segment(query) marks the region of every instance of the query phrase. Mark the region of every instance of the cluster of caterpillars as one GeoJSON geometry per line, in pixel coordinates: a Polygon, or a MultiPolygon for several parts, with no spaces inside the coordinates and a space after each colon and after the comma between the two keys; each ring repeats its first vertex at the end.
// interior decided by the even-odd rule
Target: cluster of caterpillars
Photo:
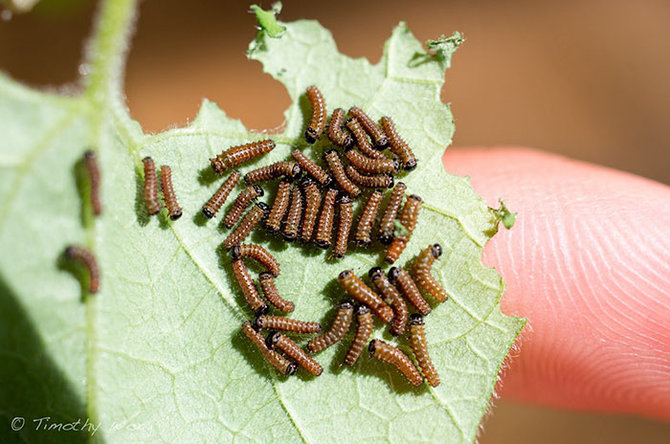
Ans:
{"type": "Polygon", "coordinates": [[[440,383],[427,352],[422,318],[430,312],[430,306],[422,296],[421,289],[441,303],[447,295],[430,273],[432,262],[442,253],[439,245],[430,246],[417,257],[411,274],[402,268],[392,267],[387,278],[378,266],[370,270],[370,278],[381,294],[375,292],[349,270],[341,273],[338,280],[356,304],[348,300],[340,303],[331,329],[308,342],[304,350],[290,336],[296,334],[312,334],[320,332],[321,326],[317,323],[267,315],[271,306],[283,313],[293,312],[294,305],[280,296],[274,282],[279,272],[278,262],[262,246],[243,243],[255,228],[263,226],[268,233],[281,236],[287,242],[311,243],[323,249],[332,248],[329,259],[341,259],[346,255],[350,242],[361,248],[371,247],[374,227],[378,225],[376,240],[387,247],[384,261],[393,265],[407,245],[416,225],[423,199],[413,193],[406,197],[407,185],[394,179],[401,170],[410,171],[416,167],[417,161],[410,147],[399,135],[391,118],[382,116],[378,124],[360,108],[353,107],[347,113],[341,108],[334,109],[326,129],[327,115],[324,98],[318,88],[310,86],[306,93],[313,110],[304,138],[312,145],[325,134],[338,149],[325,150],[322,165],[306,156],[300,149],[293,150],[289,159],[263,166],[242,175],[235,167],[269,152],[276,146],[273,140],[267,139],[235,146],[210,159],[212,169],[220,175],[233,170],[202,209],[204,217],[211,218],[222,208],[231,192],[243,178],[245,186],[224,216],[222,225],[227,229],[235,227],[224,240],[223,247],[230,251],[233,272],[247,303],[256,315],[256,320],[243,323],[242,331],[258,348],[267,361],[283,374],[292,375],[301,366],[314,375],[320,375],[323,369],[311,356],[341,340],[349,330],[355,316],[357,322],[356,333],[343,362],[352,367],[367,344],[372,356],[393,364],[416,386],[425,379],[434,386],[440,383]],[[390,324],[392,335],[403,335],[407,330],[410,344],[423,375],[400,349],[380,340],[369,341],[373,328],[373,315],[390,324]],[[243,260],[253,257],[268,269],[257,276],[260,293],[243,260]],[[276,187],[270,205],[257,201],[266,191],[262,188],[275,183],[276,187]],[[361,198],[362,210],[354,227],[353,202],[361,198]],[[410,316],[406,301],[419,312],[410,316]],[[380,212],[388,188],[387,206],[380,212]]]}
{"type": "MultiPolygon", "coordinates": [[[[263,226],[270,234],[279,234],[288,242],[312,243],[323,249],[332,248],[330,259],[341,259],[346,255],[350,241],[360,248],[370,248],[374,226],[378,223],[377,240],[387,247],[384,260],[393,265],[407,245],[416,226],[423,199],[414,194],[405,197],[407,186],[402,182],[396,182],[395,177],[401,170],[412,171],[418,162],[408,144],[401,138],[390,117],[382,117],[378,124],[357,106],[348,110],[349,119],[342,108],[335,109],[326,130],[327,113],[324,99],[317,87],[309,86],[306,94],[312,105],[313,114],[305,133],[305,140],[312,145],[324,135],[342,151],[331,149],[322,154],[325,168],[309,158],[299,148],[292,151],[290,160],[281,161],[252,170],[243,176],[235,167],[269,152],[276,147],[274,140],[268,139],[231,147],[210,160],[212,170],[220,175],[233,170],[201,210],[206,218],[214,218],[243,177],[246,186],[237,196],[223,218],[222,226],[231,231],[222,244],[230,253],[232,270],[246,302],[256,315],[255,319],[244,323],[241,330],[256,346],[269,363],[286,376],[295,374],[299,366],[314,375],[319,376],[324,368],[310,356],[333,345],[345,337],[355,317],[357,328],[344,360],[344,365],[353,366],[367,344],[371,356],[396,366],[413,385],[420,385],[425,379],[433,387],[440,383],[427,351],[423,319],[432,309],[423,297],[422,291],[442,303],[448,295],[429,272],[433,263],[443,253],[439,244],[429,245],[416,257],[409,272],[401,267],[392,267],[386,276],[378,266],[369,270],[369,277],[378,294],[350,270],[342,271],[337,280],[351,298],[339,304],[333,325],[328,331],[309,340],[304,350],[288,336],[295,334],[314,334],[322,332],[320,324],[269,314],[270,306],[282,313],[293,313],[295,306],[279,294],[274,280],[280,275],[280,264],[264,247],[243,242],[258,225],[263,226]],[[379,339],[370,340],[373,328],[373,315],[389,325],[391,334],[397,337],[406,333],[420,371],[402,350],[379,339]],[[257,275],[263,297],[259,292],[244,261],[251,259],[259,262],[267,270],[257,275]],[[266,193],[260,184],[278,180],[271,206],[257,200],[266,193]],[[353,202],[361,198],[362,209],[354,229],[353,202]],[[386,189],[390,189],[385,209],[379,214],[386,189]],[[260,331],[270,331],[265,337],[260,331]],[[393,157],[385,153],[387,147],[393,157]]],[[[143,198],[148,215],[155,215],[161,210],[156,169],[151,157],[145,157],[143,198]]],[[[172,183],[170,166],[162,165],[160,171],[160,186],[169,218],[176,221],[182,214],[172,183]]],[[[78,259],[88,268],[90,275],[89,292],[96,293],[99,285],[99,271],[94,255],[83,247],[69,246],[64,254],[67,258],[78,259]]],[[[91,186],[91,206],[95,215],[102,213],[99,195],[99,170],[93,151],[87,151],[84,158],[91,186]]]]}
{"type": "Polygon", "coordinates": [[[275,258],[261,246],[249,244],[235,245],[231,251],[233,272],[249,306],[257,315],[255,320],[243,323],[242,330],[271,365],[284,375],[292,376],[300,366],[312,375],[319,376],[324,368],[311,356],[341,341],[350,330],[355,314],[356,322],[355,334],[342,363],[353,367],[366,346],[371,356],[395,366],[413,386],[418,386],[426,380],[433,388],[440,383],[439,376],[429,356],[424,328],[424,317],[432,311],[429,303],[423,298],[422,291],[430,295],[438,302],[446,302],[447,294],[430,273],[433,262],[441,256],[442,250],[439,244],[429,245],[414,260],[410,272],[393,266],[387,277],[378,266],[370,269],[368,275],[378,292],[374,290],[350,270],[342,271],[336,279],[351,299],[339,303],[334,320],[329,330],[319,336],[311,338],[304,349],[288,336],[322,333],[320,323],[299,320],[268,314],[269,307],[265,301],[281,312],[288,313],[294,311],[294,304],[279,295],[273,279],[279,275],[280,268],[275,258]],[[419,367],[399,348],[379,339],[370,340],[374,323],[373,315],[391,325],[390,332],[395,336],[407,334],[409,343],[419,367]],[[268,270],[259,274],[258,278],[265,300],[259,294],[243,261],[244,258],[254,258],[268,270]],[[407,302],[418,312],[410,314],[407,302]],[[261,331],[270,331],[265,337],[261,331]]]}
{"type": "Polygon", "coordinates": [[[373,243],[372,234],[375,225],[379,220],[378,240],[389,247],[385,258],[391,265],[398,258],[407,244],[416,224],[416,220],[422,201],[418,195],[409,195],[403,204],[407,187],[403,182],[395,182],[394,176],[401,170],[410,171],[416,167],[417,161],[411,149],[398,133],[390,117],[381,117],[379,125],[360,108],[352,107],[348,112],[350,118],[345,121],[345,111],[340,108],[334,110],[326,131],[327,114],[323,96],[316,86],[310,86],[306,93],[312,105],[313,112],[305,137],[308,143],[314,143],[326,134],[331,142],[342,150],[331,149],[322,154],[325,167],[310,159],[299,148],[292,151],[290,160],[279,161],[253,170],[243,176],[235,167],[269,152],[276,146],[273,140],[267,139],[230,147],[209,160],[212,168],[219,176],[233,170],[202,209],[203,216],[213,218],[224,204],[232,191],[243,177],[246,188],[239,194],[223,219],[223,226],[228,229],[239,223],[222,244],[227,249],[241,242],[261,223],[270,234],[279,234],[288,242],[312,243],[323,249],[331,249],[330,258],[339,259],[346,255],[351,239],[357,247],[366,248],[373,243]],[[271,205],[255,201],[266,192],[260,185],[271,183],[278,179],[271,205]],[[353,202],[359,198],[364,202],[363,210],[354,228],[353,202]],[[379,216],[386,189],[392,189],[385,210],[379,216]],[[402,232],[395,235],[396,226],[399,222],[402,232]],[[385,152],[387,148],[395,157],[388,156],[385,152]]]}
{"type": "Polygon", "coordinates": [[[344,364],[351,366],[355,363],[366,343],[371,356],[393,365],[415,386],[421,385],[425,379],[433,387],[439,385],[440,379],[428,353],[424,327],[424,317],[432,311],[429,303],[423,298],[422,291],[430,295],[438,302],[446,302],[447,294],[430,273],[433,262],[442,255],[442,249],[438,243],[424,248],[413,262],[410,272],[402,268],[394,267],[389,270],[388,276],[378,267],[372,267],[367,274],[377,291],[375,291],[349,269],[340,273],[337,280],[347,294],[359,304],[356,312],[357,318],[357,327],[354,340],[345,358],[344,364]],[[390,324],[390,333],[395,336],[407,334],[412,351],[420,368],[420,372],[409,357],[399,348],[378,339],[370,340],[373,325],[372,314],[378,317],[383,323],[390,324]],[[411,314],[407,302],[418,312],[411,314]]]}

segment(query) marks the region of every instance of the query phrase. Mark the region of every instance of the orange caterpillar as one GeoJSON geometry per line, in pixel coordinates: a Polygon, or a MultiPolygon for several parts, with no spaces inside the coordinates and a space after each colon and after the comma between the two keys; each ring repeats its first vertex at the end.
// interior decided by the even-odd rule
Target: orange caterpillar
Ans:
{"type": "Polygon", "coordinates": [[[204,206],[202,210],[203,215],[208,218],[213,218],[223,205],[228,197],[241,178],[241,174],[238,170],[231,172],[231,174],[204,206]]]}
{"type": "Polygon", "coordinates": [[[301,183],[305,197],[305,202],[300,237],[303,242],[308,242],[311,240],[321,201],[321,194],[315,182],[309,178],[305,178],[301,183]]]}
{"type": "Polygon", "coordinates": [[[389,280],[399,289],[401,294],[424,316],[431,312],[431,307],[422,296],[420,291],[407,271],[398,267],[392,267],[388,273],[389,280]]]}
{"type": "Polygon", "coordinates": [[[247,184],[251,184],[259,182],[266,181],[278,178],[282,176],[293,179],[300,175],[302,171],[299,165],[296,163],[288,161],[280,161],[251,171],[244,175],[244,179],[247,184]]]}
{"type": "Polygon", "coordinates": [[[448,297],[447,293],[430,273],[434,260],[440,257],[442,253],[442,249],[440,245],[436,243],[423,249],[415,260],[412,270],[412,274],[417,285],[423,290],[441,303],[446,301],[448,297]]]}
{"type": "Polygon", "coordinates": [[[373,267],[368,273],[373,283],[383,297],[386,302],[389,303],[394,313],[394,315],[390,331],[392,335],[397,336],[403,334],[406,328],[406,324],[408,319],[408,311],[406,303],[394,285],[390,282],[388,278],[379,267],[373,267]]]}
{"type": "Polygon", "coordinates": [[[65,250],[65,257],[68,259],[80,261],[87,269],[89,274],[89,281],[88,292],[93,294],[98,292],[100,283],[100,274],[98,264],[95,255],[87,249],[79,246],[68,246],[65,250]]]}
{"type": "Polygon", "coordinates": [[[87,150],[84,154],[84,162],[89,180],[91,193],[90,196],[93,213],[96,216],[101,214],[102,208],[100,197],[100,171],[95,152],[92,150],[87,150]]]}
{"type": "Polygon", "coordinates": [[[286,241],[291,242],[297,238],[300,222],[302,218],[303,204],[302,194],[298,185],[294,184],[291,189],[290,196],[290,204],[283,223],[282,235],[286,241]]]}
{"type": "Polygon", "coordinates": [[[322,335],[312,339],[307,343],[307,348],[310,353],[317,353],[329,347],[342,339],[349,329],[352,321],[354,308],[352,302],[346,301],[339,305],[335,319],[330,329],[322,335]]]}
{"type": "Polygon", "coordinates": [[[375,339],[370,342],[369,347],[370,355],[394,366],[405,376],[412,385],[417,386],[423,383],[423,378],[409,357],[399,349],[381,340],[375,339]]]}
{"type": "Polygon", "coordinates": [[[223,220],[223,224],[226,228],[230,228],[238,222],[243,213],[253,200],[264,195],[263,189],[258,185],[253,185],[243,190],[236,198],[223,220]]]}
{"type": "Polygon", "coordinates": [[[166,208],[167,208],[170,219],[175,220],[179,219],[182,215],[182,209],[179,205],[174,190],[171,175],[171,167],[162,164],[161,169],[161,187],[166,208]]]}
{"type": "Polygon", "coordinates": [[[407,186],[402,182],[398,182],[393,189],[380,221],[378,238],[381,243],[386,244],[391,244],[394,236],[395,226],[395,221],[407,186]]]}
{"type": "Polygon", "coordinates": [[[276,145],[274,141],[270,139],[266,139],[241,145],[230,147],[214,158],[210,158],[211,167],[217,174],[222,175],[228,169],[265,154],[274,149],[276,145]]]}
{"type": "Polygon", "coordinates": [[[354,238],[356,243],[360,247],[365,248],[369,246],[371,242],[371,234],[378,211],[379,205],[383,197],[383,192],[376,190],[371,194],[366,203],[360,216],[354,238]]]}
{"type": "Polygon", "coordinates": [[[394,174],[398,171],[400,163],[397,160],[388,158],[382,156],[375,158],[368,157],[362,154],[357,150],[352,147],[344,150],[344,154],[354,168],[363,173],[380,174],[386,173],[389,174],[394,174]]]}
{"type": "Polygon", "coordinates": [[[346,195],[341,195],[338,200],[339,218],[337,231],[335,237],[335,244],[333,249],[332,256],[337,259],[343,258],[347,251],[349,235],[352,226],[353,218],[353,206],[350,197],[346,195]]]}
{"type": "Polygon", "coordinates": [[[269,363],[282,374],[288,376],[296,374],[297,366],[295,363],[291,362],[275,351],[268,348],[264,337],[259,332],[254,329],[249,321],[246,321],[242,326],[242,331],[245,335],[260,351],[268,363],[269,363]]]}
{"type": "Polygon", "coordinates": [[[433,388],[440,384],[440,378],[432,362],[428,353],[424,327],[424,322],[423,317],[419,314],[412,314],[409,323],[409,334],[410,344],[422,372],[427,381],[433,388]]]}
{"type": "Polygon", "coordinates": [[[349,366],[353,366],[359,357],[365,345],[372,333],[373,327],[373,319],[369,308],[364,305],[360,305],[357,309],[356,313],[357,319],[357,327],[355,336],[348,350],[343,363],[349,366]]]}
{"type": "Polygon", "coordinates": [[[280,266],[277,260],[262,246],[253,244],[239,244],[232,247],[231,252],[232,259],[237,259],[252,258],[259,262],[275,277],[280,274],[280,266]]]}
{"type": "Polygon", "coordinates": [[[322,366],[311,357],[297,344],[292,340],[279,332],[272,332],[267,339],[268,346],[276,348],[283,352],[286,356],[295,361],[299,365],[315,376],[319,376],[323,371],[322,366]]]}
{"type": "Polygon", "coordinates": [[[303,170],[319,183],[323,186],[329,185],[332,181],[331,176],[327,174],[325,170],[310,159],[305,156],[300,150],[297,149],[292,152],[292,157],[298,164],[302,170],[303,170]]]}
{"type": "Polygon", "coordinates": [[[324,157],[329,169],[334,177],[337,184],[343,191],[349,194],[353,198],[360,196],[361,191],[347,176],[339,156],[335,150],[331,150],[325,153],[324,157]]]}
{"type": "Polygon", "coordinates": [[[319,323],[315,322],[302,321],[279,316],[275,316],[261,315],[256,318],[255,324],[259,329],[272,330],[277,330],[295,333],[308,334],[318,333],[321,331],[321,327],[319,323]]]}
{"type": "Polygon", "coordinates": [[[268,231],[273,234],[279,231],[282,220],[284,217],[289,206],[291,183],[288,179],[284,179],[279,182],[273,203],[266,220],[265,225],[268,231]]]}
{"type": "Polygon", "coordinates": [[[332,114],[327,133],[329,139],[336,145],[342,147],[350,147],[353,143],[353,138],[342,128],[345,114],[344,110],[341,108],[336,108],[332,114]]]}
{"type": "Polygon", "coordinates": [[[389,306],[380,298],[380,296],[371,289],[359,278],[354,274],[352,270],[345,270],[339,274],[337,279],[340,284],[349,295],[357,301],[368,306],[384,323],[390,323],[393,317],[393,312],[389,306]]]}
{"type": "Polygon", "coordinates": [[[403,167],[406,171],[410,171],[417,167],[417,161],[411,149],[398,133],[392,120],[388,117],[382,117],[381,122],[381,126],[388,137],[390,150],[397,156],[399,157],[403,165],[403,167]]]}
{"type": "Polygon", "coordinates": [[[295,307],[293,303],[283,298],[278,291],[275,284],[273,275],[268,272],[259,273],[259,282],[264,295],[267,301],[279,310],[285,313],[293,312],[295,307]]]}
{"type": "Polygon", "coordinates": [[[223,246],[226,250],[237,244],[241,243],[250,233],[253,229],[265,216],[269,208],[265,203],[259,202],[251,209],[233,232],[224,240],[223,246]]]}
{"type": "Polygon", "coordinates": [[[313,85],[309,87],[308,86],[306,94],[311,103],[313,111],[310,124],[305,132],[306,141],[311,144],[315,143],[321,136],[324,130],[327,117],[327,113],[324,99],[322,94],[316,86],[313,85]]]}
{"type": "Polygon", "coordinates": [[[144,179],[143,200],[144,200],[148,215],[155,215],[160,211],[161,205],[158,199],[158,192],[156,171],[152,157],[146,157],[143,159],[144,175],[144,179]]]}
{"type": "Polygon", "coordinates": [[[241,259],[232,260],[232,267],[235,278],[242,290],[245,300],[252,310],[257,314],[267,313],[268,307],[266,303],[262,300],[250,275],[245,265],[241,259]]]}
{"type": "Polygon", "coordinates": [[[324,249],[330,247],[333,229],[334,208],[336,199],[338,194],[337,190],[331,188],[327,191],[322,203],[321,213],[320,213],[317,224],[317,229],[314,241],[317,246],[324,249]]]}
{"type": "Polygon", "coordinates": [[[389,143],[389,139],[383,130],[360,108],[355,106],[349,109],[349,114],[355,117],[370,136],[375,146],[379,149],[385,148],[389,143]]]}
{"type": "Polygon", "coordinates": [[[351,132],[355,140],[355,144],[362,153],[369,158],[376,159],[381,159],[386,157],[381,152],[373,148],[359,120],[354,117],[350,119],[346,122],[346,126],[351,132]]]}
{"type": "Polygon", "coordinates": [[[364,175],[360,173],[352,165],[346,165],[345,170],[346,174],[353,182],[359,186],[367,188],[391,188],[394,184],[394,177],[388,174],[370,175],[364,175]]]}
{"type": "Polygon", "coordinates": [[[416,195],[410,195],[407,200],[400,214],[400,222],[407,232],[394,238],[386,253],[385,260],[387,263],[392,264],[396,261],[404,250],[416,226],[418,218],[418,214],[422,204],[422,199],[416,195]]]}

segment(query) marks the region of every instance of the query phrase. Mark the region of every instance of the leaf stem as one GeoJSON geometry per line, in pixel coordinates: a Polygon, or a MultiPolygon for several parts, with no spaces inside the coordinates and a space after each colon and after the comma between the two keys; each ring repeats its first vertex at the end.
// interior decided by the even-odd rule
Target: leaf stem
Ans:
{"type": "MultiPolygon", "coordinates": [[[[86,53],[85,66],[88,73],[84,78],[85,89],[83,99],[90,107],[91,124],[90,128],[89,143],[93,149],[98,150],[103,142],[103,127],[106,121],[105,116],[113,111],[109,107],[119,106],[122,101],[122,85],[125,56],[135,14],[136,0],[104,0],[101,4],[95,29],[86,53]]],[[[87,294],[86,303],[86,407],[89,420],[95,424],[99,424],[97,363],[99,358],[97,325],[98,309],[97,298],[87,294]]],[[[96,237],[95,224],[86,229],[87,246],[95,252],[96,237]]],[[[98,440],[91,436],[92,441],[98,440]]]]}
{"type": "Polygon", "coordinates": [[[109,99],[111,95],[120,93],[123,78],[122,74],[125,63],[125,54],[135,15],[136,0],[104,0],[100,8],[96,28],[93,33],[93,37],[87,48],[85,65],[89,75],[85,79],[85,96],[95,104],[102,104],[109,99]]]}

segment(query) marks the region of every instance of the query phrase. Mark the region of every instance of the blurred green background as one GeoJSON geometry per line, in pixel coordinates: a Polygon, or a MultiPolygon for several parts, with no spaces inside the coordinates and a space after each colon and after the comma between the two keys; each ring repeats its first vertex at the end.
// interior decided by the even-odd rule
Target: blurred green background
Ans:
{"type": "MultiPolygon", "coordinates": [[[[394,25],[404,19],[421,41],[459,30],[467,39],[455,57],[442,97],[451,104],[456,120],[455,146],[521,145],[533,147],[616,168],[670,184],[670,2],[663,0],[628,1],[620,0],[544,2],[522,1],[386,1],[382,3],[345,0],[335,3],[286,0],[281,19],[315,18],[332,31],[342,53],[378,61],[384,42],[394,25]]],[[[255,33],[253,16],[247,14],[248,1],[184,0],[142,1],[139,20],[127,66],[126,92],[131,115],[152,133],[193,119],[203,97],[216,101],[231,117],[239,118],[252,129],[280,127],[289,98],[281,85],[262,73],[260,64],[246,60],[245,49],[255,33]]],[[[91,30],[96,2],[85,0],[44,0],[29,14],[13,15],[4,10],[0,17],[0,69],[31,86],[69,91],[78,74],[85,39],[91,30]]],[[[480,443],[670,443],[670,424],[637,418],[563,412],[496,401],[480,438],[480,443]]],[[[271,2],[259,3],[268,9],[271,2]]]]}

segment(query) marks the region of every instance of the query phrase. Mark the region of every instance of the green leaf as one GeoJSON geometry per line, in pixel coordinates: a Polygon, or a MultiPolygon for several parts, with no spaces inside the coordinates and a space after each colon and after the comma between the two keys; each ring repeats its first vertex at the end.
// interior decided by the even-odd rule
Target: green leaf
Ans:
{"type": "MultiPolygon", "coordinates": [[[[438,388],[412,388],[394,369],[363,356],[352,370],[339,367],[348,340],[316,356],[326,369],[321,377],[278,377],[240,333],[241,322],[252,316],[231,276],[228,257],[218,248],[224,236],[216,220],[204,221],[197,214],[218,185],[209,171],[208,159],[228,146],[268,136],[250,132],[239,121],[228,118],[214,103],[205,100],[193,124],[158,134],[145,134],[124,108],[121,82],[124,54],[135,6],[131,0],[104,1],[97,29],[86,61],[89,72],[80,95],[68,96],[34,91],[0,75],[0,244],[5,252],[0,257],[0,415],[6,425],[16,416],[26,417],[23,440],[86,441],[87,433],[35,431],[34,419],[49,416],[51,422],[87,421],[101,428],[84,430],[96,440],[114,442],[173,441],[212,441],[329,442],[338,440],[472,442],[491,395],[499,369],[524,320],[503,316],[498,305],[504,286],[498,273],[481,265],[482,247],[496,230],[501,215],[486,206],[465,178],[445,174],[440,157],[453,135],[453,119],[448,107],[439,100],[445,69],[456,46],[444,47],[441,61],[430,57],[416,64],[416,55],[429,56],[403,23],[394,28],[379,64],[340,55],[330,33],[313,20],[277,24],[287,29],[281,38],[271,38],[264,23],[250,55],[287,88],[293,103],[286,111],[284,132],[272,136],[278,148],[244,169],[286,158],[296,145],[316,159],[328,147],[324,139],[312,147],[305,144],[302,136],[308,111],[303,94],[307,85],[318,84],[330,109],[358,104],[375,118],[389,114],[419,157],[419,167],[401,180],[426,200],[416,231],[400,262],[404,263],[429,243],[441,242],[445,253],[433,271],[451,296],[447,302],[436,307],[426,320],[429,349],[443,382],[438,388]],[[173,180],[186,216],[173,223],[164,216],[146,218],[141,200],[141,158],[147,155],[173,168],[173,180]],[[77,163],[88,146],[97,150],[102,170],[103,215],[94,220],[80,198],[77,163]],[[101,291],[94,296],[82,294],[80,283],[61,256],[66,244],[84,244],[96,253],[102,273],[101,291]]],[[[328,261],[322,249],[293,246],[256,232],[251,239],[268,247],[282,264],[278,290],[296,304],[295,318],[331,323],[334,305],[343,297],[334,280],[340,270],[352,268],[361,276],[380,261],[381,251],[356,251],[339,262],[328,261]]],[[[18,435],[4,428],[1,433],[15,440],[18,435]]],[[[379,327],[374,336],[389,338],[379,327]]]]}

